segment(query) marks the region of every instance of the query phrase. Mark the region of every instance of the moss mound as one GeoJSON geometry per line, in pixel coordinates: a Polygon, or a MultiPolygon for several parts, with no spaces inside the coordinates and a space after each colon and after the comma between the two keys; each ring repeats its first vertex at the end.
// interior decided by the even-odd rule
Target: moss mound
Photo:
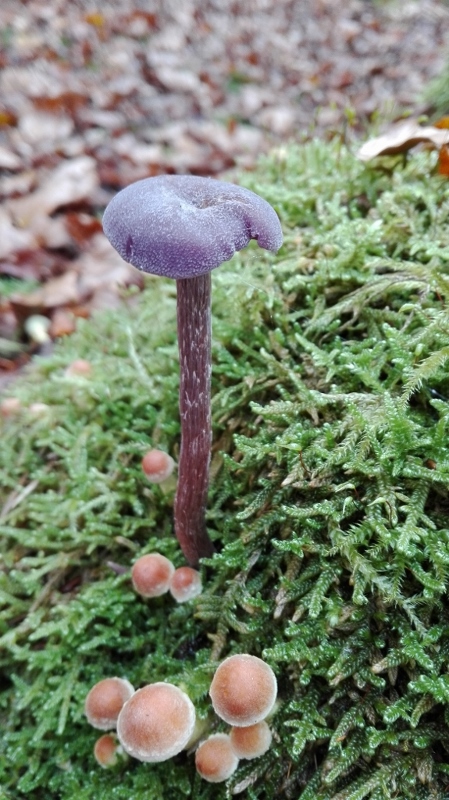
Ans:
{"type": "MultiPolygon", "coordinates": [[[[274,204],[283,222],[287,241],[276,259],[252,247],[214,273],[213,457],[208,522],[218,553],[202,566],[205,592],[193,602],[178,606],[169,596],[145,602],[132,592],[128,574],[118,574],[116,564],[128,569],[138,555],[157,549],[180,565],[184,561],[172,533],[173,488],[150,487],[143,478],[139,461],[149,446],[161,446],[176,457],[179,439],[174,284],[155,279],[127,311],[106,314],[86,323],[49,358],[39,360],[14,390],[25,410],[2,423],[0,540],[3,557],[0,590],[1,729],[0,782],[7,799],[40,798],[47,800],[177,800],[182,796],[214,800],[242,792],[251,800],[277,797],[325,800],[446,798],[449,781],[449,494],[449,377],[444,365],[449,357],[449,184],[434,174],[434,154],[421,153],[405,163],[386,159],[377,170],[361,164],[338,142],[280,150],[243,181],[274,204]],[[227,785],[208,785],[196,775],[191,753],[156,766],[131,761],[106,771],[95,765],[92,750],[96,735],[83,718],[83,699],[95,681],[110,675],[126,676],[135,686],[164,679],[183,686],[206,721],[210,710],[207,693],[217,660],[236,651],[262,655],[277,672],[280,702],[271,721],[275,743],[261,759],[242,763],[227,785]],[[64,367],[80,356],[93,362],[91,378],[67,377],[64,367]],[[38,416],[27,408],[36,400],[50,407],[38,416]]],[[[227,729],[211,719],[212,730],[227,729]]]]}

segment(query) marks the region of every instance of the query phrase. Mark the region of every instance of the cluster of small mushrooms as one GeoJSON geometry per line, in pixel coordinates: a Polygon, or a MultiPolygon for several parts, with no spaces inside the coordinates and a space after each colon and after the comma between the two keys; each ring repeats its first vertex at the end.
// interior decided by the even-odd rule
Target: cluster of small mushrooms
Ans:
{"type": "MultiPolygon", "coordinates": [[[[112,677],[101,680],[89,692],[85,701],[85,714],[89,723],[97,729],[116,732],[103,734],[94,745],[94,758],[104,768],[115,766],[120,758],[130,756],[140,761],[154,763],[168,760],[182,751],[196,747],[195,756],[196,769],[201,777],[212,783],[226,781],[237,768],[240,759],[251,759],[263,755],[270,747],[272,736],[266,718],[272,711],[277,697],[277,681],[271,667],[258,657],[246,654],[236,654],[225,659],[215,672],[209,692],[214,710],[219,718],[231,726],[228,733],[216,732],[199,742],[207,724],[197,720],[194,706],[186,692],[171,683],[161,682],[149,684],[136,691],[126,678],[112,677]]],[[[139,557],[131,568],[131,582],[136,593],[145,598],[155,598],[169,592],[177,602],[184,603],[198,596],[202,590],[201,574],[190,566],[177,567],[164,555],[154,552],[139,557]]],[[[142,469],[150,482],[161,483],[169,478],[174,468],[174,460],[163,451],[152,449],[142,458],[142,469]]]]}
{"type": "MultiPolygon", "coordinates": [[[[119,192],[110,202],[103,216],[104,232],[113,246],[125,260],[146,273],[173,278],[177,280],[177,312],[180,377],[179,405],[181,424],[181,443],[174,511],[175,533],[189,566],[176,570],[169,560],[157,552],[143,556],[134,564],[131,575],[134,588],[146,597],[158,596],[169,590],[180,603],[201,592],[201,583],[196,569],[201,558],[210,557],[215,551],[206,529],[205,514],[208,488],[211,442],[210,382],[211,372],[211,271],[255,239],[262,248],[276,252],[282,244],[282,230],[274,209],[260,196],[242,187],[209,178],[165,175],[138,181],[119,192]]],[[[144,762],[162,762],[196,745],[202,734],[197,725],[195,709],[188,695],[177,686],[161,681],[135,690],[124,678],[112,677],[101,681],[88,692],[85,704],[86,717],[93,726],[104,731],[116,730],[117,739],[107,732],[95,745],[95,757],[102,766],[111,766],[122,753],[144,762]]],[[[206,781],[217,782],[227,780],[235,770],[240,758],[253,758],[263,754],[270,747],[271,735],[266,719],[274,707],[277,693],[276,677],[269,665],[259,658],[248,654],[236,654],[225,659],[215,672],[210,689],[212,705],[218,717],[232,727],[228,733],[213,733],[198,745],[195,754],[196,770],[206,781]]],[[[153,450],[144,457],[142,467],[149,480],[160,483],[169,476],[175,465],[169,455],[153,450]]]]}
{"type": "Polygon", "coordinates": [[[134,564],[131,571],[131,578],[133,587],[138,594],[146,598],[158,597],[169,592],[178,603],[184,603],[197,597],[202,591],[201,573],[188,566],[183,566],[176,569],[172,562],[160,553],[152,553],[141,556],[134,564]]]}
{"type": "MultiPolygon", "coordinates": [[[[134,564],[131,571],[131,579],[134,590],[143,597],[148,598],[158,597],[169,592],[178,603],[183,603],[193,599],[202,592],[202,583],[200,573],[191,567],[183,566],[176,569],[172,562],[166,557],[159,553],[151,553],[141,556],[134,564]]],[[[142,470],[150,482],[157,484],[164,483],[171,475],[175,466],[174,460],[166,452],[156,449],[151,449],[142,457],[142,470]]]]}
{"type": "MultiPolygon", "coordinates": [[[[153,763],[168,760],[182,751],[195,747],[208,724],[197,720],[195,709],[188,695],[180,688],[170,683],[160,682],[149,684],[136,691],[127,678],[111,677],[99,681],[89,692],[85,701],[85,714],[89,723],[95,728],[106,731],[115,730],[116,734],[106,733],[97,740],[94,747],[94,758],[104,768],[115,766],[120,758],[130,756],[140,761],[153,763]]],[[[246,654],[238,654],[226,658],[216,671],[209,689],[213,707],[218,717],[232,727],[228,733],[214,733],[199,743],[195,755],[196,768],[201,777],[210,782],[226,781],[237,768],[240,759],[252,759],[264,754],[270,746],[272,737],[266,718],[272,711],[277,697],[277,680],[270,666],[258,657],[246,654]]],[[[169,592],[178,603],[188,602],[201,593],[202,587],[200,572],[188,566],[176,568],[172,562],[160,553],[150,553],[137,558],[131,570],[131,581],[136,593],[145,598],[155,598],[169,592]]],[[[156,464],[159,451],[150,451],[156,464]]]]}
{"type": "MultiPolygon", "coordinates": [[[[99,738],[94,747],[94,755],[98,763],[105,768],[115,766],[120,756],[128,755],[142,762],[154,763],[166,761],[183,751],[195,748],[205,727],[197,719],[193,703],[184,691],[171,683],[158,682],[144,686],[136,691],[127,679],[116,677],[104,678],[90,690],[85,701],[85,714],[89,723],[95,728],[105,731],[116,730],[116,736],[108,732],[99,738]]],[[[270,747],[272,735],[266,719],[272,711],[277,697],[277,681],[271,667],[260,658],[247,654],[236,654],[228,657],[219,665],[212,680],[209,693],[216,715],[230,726],[229,733],[217,732],[200,741],[195,751],[196,770],[202,778],[213,783],[225,781],[236,771],[240,759],[251,759],[263,755],[270,747]]]]}

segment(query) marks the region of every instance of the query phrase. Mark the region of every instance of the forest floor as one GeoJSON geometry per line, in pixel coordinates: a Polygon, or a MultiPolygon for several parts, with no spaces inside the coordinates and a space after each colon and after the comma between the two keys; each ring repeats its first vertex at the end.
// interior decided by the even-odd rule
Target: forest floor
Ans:
{"type": "Polygon", "coordinates": [[[288,141],[339,135],[350,141],[375,123],[428,112],[424,91],[445,65],[449,50],[449,4],[438,0],[387,2],[316,0],[183,0],[111,0],[96,7],[90,0],[7,2],[0,7],[0,386],[42,345],[27,330],[27,320],[38,312],[49,320],[51,340],[76,328],[76,319],[121,301],[116,287],[140,282],[140,277],[114,253],[101,232],[100,214],[114,192],[134,180],[166,172],[218,175],[235,166],[250,170],[263,152],[288,141]]]}

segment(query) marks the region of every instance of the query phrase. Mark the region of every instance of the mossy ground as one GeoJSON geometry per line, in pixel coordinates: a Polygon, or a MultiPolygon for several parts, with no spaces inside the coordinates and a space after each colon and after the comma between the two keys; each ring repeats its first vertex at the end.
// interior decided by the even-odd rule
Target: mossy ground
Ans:
{"type": "Polygon", "coordinates": [[[220,800],[240,788],[248,798],[319,800],[442,799],[449,797],[449,439],[449,377],[444,363],[449,359],[449,183],[434,174],[435,154],[421,153],[406,161],[391,159],[367,168],[337,141],[287,148],[266,160],[243,181],[274,204],[285,226],[285,244],[276,258],[252,247],[214,273],[213,457],[208,522],[218,553],[203,565],[204,593],[194,603],[178,606],[168,596],[145,602],[132,592],[128,575],[116,576],[108,561],[128,567],[139,554],[157,549],[181,565],[184,561],[172,533],[172,489],[151,488],[143,478],[139,460],[149,446],[160,446],[176,457],[179,441],[174,284],[152,279],[143,295],[129,298],[129,310],[115,311],[86,322],[47,359],[39,359],[13,390],[25,407],[38,400],[50,406],[39,418],[27,411],[2,423],[1,472],[1,706],[0,783],[6,798],[54,800],[177,800],[181,797],[220,800]],[[217,660],[235,651],[263,655],[278,675],[280,703],[272,720],[274,745],[262,759],[242,763],[227,787],[207,784],[196,776],[192,754],[157,766],[130,762],[107,772],[96,766],[91,752],[96,736],[83,717],[83,700],[89,688],[105,675],[125,676],[136,685],[164,679],[184,686],[204,718],[209,713],[208,688],[217,660]],[[89,379],[65,377],[65,366],[80,356],[91,360],[94,374],[89,379]]]}

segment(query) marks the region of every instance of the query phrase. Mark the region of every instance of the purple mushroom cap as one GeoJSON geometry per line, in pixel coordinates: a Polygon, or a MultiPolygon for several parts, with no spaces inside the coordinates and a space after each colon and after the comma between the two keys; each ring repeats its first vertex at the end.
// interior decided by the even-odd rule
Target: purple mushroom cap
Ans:
{"type": "Polygon", "coordinates": [[[144,272],[179,279],[194,277],[205,274],[229,259],[254,238],[262,248],[276,252],[280,247],[283,240],[280,222],[273,208],[260,196],[243,187],[209,178],[190,176],[168,176],[164,175],[137,181],[121,191],[111,200],[104,213],[103,226],[106,236],[123,259],[144,272]]]}

